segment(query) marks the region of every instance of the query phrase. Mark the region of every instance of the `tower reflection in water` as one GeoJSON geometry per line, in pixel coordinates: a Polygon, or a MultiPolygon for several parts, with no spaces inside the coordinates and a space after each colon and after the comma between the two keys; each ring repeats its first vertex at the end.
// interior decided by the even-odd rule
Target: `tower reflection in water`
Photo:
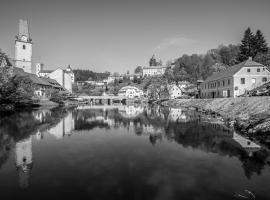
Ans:
{"type": "Polygon", "coordinates": [[[16,143],[15,150],[15,156],[16,168],[18,173],[19,179],[19,186],[22,188],[26,188],[29,186],[30,182],[30,178],[31,170],[33,166],[32,151],[32,136],[29,137],[29,138],[16,143]]]}
{"type": "MultiPolygon", "coordinates": [[[[33,161],[32,144],[34,140],[41,141],[48,135],[53,135],[56,139],[60,139],[69,136],[73,133],[77,133],[81,130],[88,130],[89,127],[94,128],[101,125],[101,123],[95,123],[101,121],[107,124],[108,126],[113,127],[117,124],[121,125],[129,130],[133,130],[135,134],[140,135],[148,136],[149,142],[153,145],[160,143],[165,139],[176,142],[185,146],[190,146],[200,148],[206,145],[206,151],[210,151],[217,152],[221,151],[230,152],[230,149],[222,149],[218,150],[210,147],[213,143],[216,148],[221,148],[222,146],[218,146],[218,141],[224,141],[222,144],[227,141],[230,145],[231,151],[236,152],[235,156],[239,156],[242,161],[250,160],[253,162],[252,158],[255,152],[260,151],[261,147],[250,140],[236,133],[227,133],[223,131],[218,134],[202,131],[198,134],[198,130],[202,130],[204,126],[202,122],[198,123],[192,122],[194,117],[188,113],[178,108],[172,108],[167,112],[162,111],[160,108],[156,109],[150,109],[137,106],[126,106],[115,109],[108,109],[102,110],[94,108],[80,108],[71,112],[67,112],[51,124],[46,128],[39,128],[34,136],[29,137],[16,143],[15,148],[15,160],[19,181],[19,186],[22,188],[27,188],[30,184],[31,171],[33,167],[33,161]],[[237,154],[243,152],[243,151],[247,152],[249,158],[242,157],[237,154]],[[234,151],[237,149],[243,149],[240,151],[234,151]]],[[[51,112],[45,112],[41,111],[36,114],[35,118],[42,124],[48,124],[45,118],[51,118],[51,112]]],[[[207,124],[208,130],[213,130],[220,127],[218,124],[207,124]]]]}

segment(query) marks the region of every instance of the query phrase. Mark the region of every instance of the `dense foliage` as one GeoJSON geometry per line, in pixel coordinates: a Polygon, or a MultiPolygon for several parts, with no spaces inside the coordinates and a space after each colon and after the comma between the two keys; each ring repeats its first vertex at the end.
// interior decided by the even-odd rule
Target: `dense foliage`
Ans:
{"type": "Polygon", "coordinates": [[[191,55],[184,55],[179,58],[175,60],[175,67],[172,69],[168,69],[165,74],[169,81],[169,82],[176,81],[174,82],[183,81],[189,81],[195,83],[199,79],[205,79],[209,76],[216,72],[223,70],[237,63],[237,58],[239,51],[239,45],[230,45],[226,46],[222,45],[215,49],[210,50],[204,55],[193,54],[191,55]]]}
{"type": "Polygon", "coordinates": [[[90,70],[87,70],[77,69],[72,71],[74,72],[76,81],[84,81],[91,80],[98,81],[106,79],[111,74],[108,72],[100,73],[94,72],[90,70]]]}
{"type": "Polygon", "coordinates": [[[9,105],[19,106],[29,104],[31,104],[33,101],[32,97],[34,96],[34,86],[31,80],[26,76],[11,76],[11,73],[8,73],[9,69],[8,65],[5,67],[1,67],[0,72],[0,105],[4,106],[9,105]]]}

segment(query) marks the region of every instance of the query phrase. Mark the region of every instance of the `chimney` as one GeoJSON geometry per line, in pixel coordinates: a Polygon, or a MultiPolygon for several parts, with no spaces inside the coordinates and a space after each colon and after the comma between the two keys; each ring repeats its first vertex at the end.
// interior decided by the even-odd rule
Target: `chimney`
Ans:
{"type": "Polygon", "coordinates": [[[250,57],[249,56],[248,61],[252,61],[252,57],[250,57]]]}

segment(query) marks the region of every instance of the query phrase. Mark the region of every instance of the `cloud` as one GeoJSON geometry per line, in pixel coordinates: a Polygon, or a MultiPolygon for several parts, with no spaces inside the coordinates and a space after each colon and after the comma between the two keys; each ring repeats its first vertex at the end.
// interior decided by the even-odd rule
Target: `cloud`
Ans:
{"type": "Polygon", "coordinates": [[[189,45],[193,45],[197,43],[197,41],[192,39],[181,36],[182,35],[178,35],[176,36],[164,39],[161,43],[157,45],[154,49],[155,52],[158,52],[166,50],[170,48],[175,48],[188,47],[189,45]]]}

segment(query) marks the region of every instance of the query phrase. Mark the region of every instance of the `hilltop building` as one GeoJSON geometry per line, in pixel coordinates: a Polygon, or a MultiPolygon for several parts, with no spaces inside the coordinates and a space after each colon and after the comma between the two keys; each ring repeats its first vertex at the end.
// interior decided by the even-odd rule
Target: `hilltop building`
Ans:
{"type": "Polygon", "coordinates": [[[200,94],[201,98],[213,98],[232,97],[236,97],[244,94],[248,91],[260,86],[265,83],[270,81],[270,72],[268,68],[259,63],[253,61],[251,57],[249,59],[239,64],[233,66],[225,70],[218,72],[207,78],[204,82],[199,85],[200,94]]]}
{"type": "Polygon", "coordinates": [[[36,75],[40,77],[45,77],[56,80],[60,85],[70,92],[72,92],[72,85],[75,81],[75,76],[69,64],[66,70],[64,70],[59,68],[55,70],[45,70],[43,69],[44,65],[41,63],[37,63],[36,66],[36,75]]]}
{"type": "Polygon", "coordinates": [[[28,22],[25,20],[20,20],[19,23],[19,32],[17,36],[16,34],[15,47],[15,57],[14,61],[15,63],[15,67],[21,68],[22,69],[26,72],[28,73],[32,73],[32,39],[30,38],[28,22]]]}
{"type": "Polygon", "coordinates": [[[162,62],[161,61],[157,62],[155,56],[153,55],[149,62],[149,66],[145,67],[143,67],[143,77],[154,76],[159,76],[164,74],[166,69],[166,67],[164,66],[162,66],[162,62]]]}

